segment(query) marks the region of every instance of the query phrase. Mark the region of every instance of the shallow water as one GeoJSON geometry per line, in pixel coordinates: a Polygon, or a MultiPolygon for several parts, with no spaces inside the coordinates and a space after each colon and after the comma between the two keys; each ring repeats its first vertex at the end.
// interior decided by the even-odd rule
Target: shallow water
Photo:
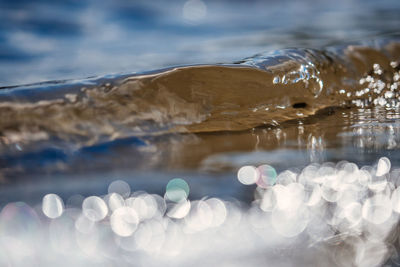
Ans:
{"type": "Polygon", "coordinates": [[[370,0],[341,0],[334,3],[328,0],[278,1],[198,1],[205,5],[184,5],[191,2],[180,0],[169,1],[168,5],[161,1],[93,1],[89,0],[81,1],[72,0],[52,1],[43,0],[33,3],[26,1],[12,1],[2,0],[0,4],[0,48],[0,86],[13,85],[43,81],[85,78],[90,76],[137,72],[183,64],[234,62],[261,52],[291,47],[319,48],[323,46],[372,38],[382,34],[398,31],[400,3],[395,0],[376,1],[370,0]]]}
{"type": "Polygon", "coordinates": [[[268,1],[192,1],[153,2],[112,2],[72,1],[27,3],[1,2],[0,17],[6,27],[0,28],[0,154],[0,263],[6,266],[26,266],[33,262],[41,266],[134,265],[154,266],[213,265],[223,263],[228,266],[291,265],[359,266],[398,265],[399,177],[400,40],[398,33],[400,4],[396,1],[343,1],[332,3],[328,1],[288,1],[284,3],[268,1]],[[44,244],[41,248],[34,245],[39,241],[44,244]]]}

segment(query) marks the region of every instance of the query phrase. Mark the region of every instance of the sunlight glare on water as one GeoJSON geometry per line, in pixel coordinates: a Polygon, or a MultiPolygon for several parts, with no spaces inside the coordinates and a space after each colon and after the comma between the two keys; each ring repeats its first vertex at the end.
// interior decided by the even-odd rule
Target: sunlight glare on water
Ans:
{"type": "Polygon", "coordinates": [[[170,180],[167,185],[166,190],[166,195],[165,195],[170,201],[175,202],[180,202],[186,200],[189,195],[189,186],[183,179],[177,178],[170,180]]]}
{"type": "Polygon", "coordinates": [[[253,166],[243,166],[243,167],[239,169],[237,176],[239,181],[243,184],[246,185],[250,185],[255,183],[259,180],[260,172],[258,169],[253,166]]]}
{"type": "Polygon", "coordinates": [[[82,209],[85,216],[89,219],[93,221],[99,221],[103,219],[107,216],[108,212],[108,209],[106,204],[102,198],[95,196],[90,196],[83,201],[82,205],[82,209]]]}
{"type": "MultiPolygon", "coordinates": [[[[377,163],[379,174],[382,174],[390,185],[383,191],[369,191],[368,185],[374,181],[363,178],[366,173],[376,175],[376,169],[372,166],[365,166],[360,170],[354,163],[340,162],[335,165],[328,163],[320,165],[312,164],[297,172],[286,170],[279,173],[273,172],[274,182],[267,185],[257,186],[254,200],[248,208],[236,200],[227,200],[206,197],[200,200],[188,200],[189,186],[182,178],[171,179],[165,189],[180,193],[170,195],[171,199],[140,191],[121,195],[112,190],[107,195],[109,208],[104,200],[97,196],[90,196],[83,201],[82,209],[68,208],[63,212],[63,201],[59,196],[52,194],[45,195],[42,204],[42,210],[45,220],[33,219],[38,215],[26,204],[9,204],[0,212],[0,226],[5,237],[17,233],[12,239],[1,238],[2,244],[9,248],[20,242],[25,243],[25,252],[9,255],[10,260],[23,259],[32,255],[42,258],[56,252],[60,260],[65,257],[82,260],[79,255],[84,252],[86,258],[83,262],[104,262],[108,256],[100,256],[105,252],[121,264],[130,262],[130,256],[126,258],[118,258],[118,249],[124,250],[127,255],[140,255],[141,262],[151,266],[159,265],[165,261],[181,266],[199,256],[199,251],[205,249],[215,257],[220,257],[221,248],[228,248],[242,242],[253,242],[255,246],[259,246],[271,257],[268,261],[281,260],[286,256],[268,254],[276,249],[283,249],[290,244],[296,244],[303,241],[303,247],[297,247],[308,255],[306,250],[316,247],[323,250],[329,245],[334,249],[335,261],[345,266],[351,262],[356,266],[379,265],[389,258],[387,252],[399,237],[394,231],[399,222],[399,188],[392,183],[393,179],[399,179],[398,169],[390,170],[391,162],[387,157],[381,157],[377,163]],[[35,239],[37,234],[49,231],[50,244],[40,248],[29,247],[30,242],[35,239]],[[113,195],[118,197],[118,206],[111,200],[113,195]],[[51,254],[41,254],[42,248],[51,254]],[[372,254],[364,252],[373,250],[372,254]]],[[[234,254],[236,250],[228,250],[223,253],[234,254]]],[[[253,251],[241,252],[250,257],[253,251]]],[[[330,261],[321,254],[322,260],[330,261]]],[[[262,164],[272,170],[272,166],[262,164]]]]}
{"type": "Polygon", "coordinates": [[[64,206],[63,202],[61,198],[55,194],[49,194],[45,196],[44,196],[42,204],[42,210],[44,214],[48,217],[52,219],[54,219],[61,216],[63,212],[64,208],[64,206]]]}

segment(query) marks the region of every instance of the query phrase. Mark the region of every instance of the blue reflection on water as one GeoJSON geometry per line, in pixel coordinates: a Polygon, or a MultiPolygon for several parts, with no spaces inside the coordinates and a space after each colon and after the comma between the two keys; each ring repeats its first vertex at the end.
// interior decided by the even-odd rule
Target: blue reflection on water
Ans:
{"type": "Polygon", "coordinates": [[[365,38],[392,31],[398,31],[400,2],[396,0],[371,1],[331,1],[325,0],[316,2],[308,0],[298,1],[217,1],[203,0],[207,13],[198,19],[191,20],[183,16],[184,0],[162,1],[128,1],[124,0],[108,1],[73,0],[51,1],[21,1],[2,0],[0,4],[0,86],[37,82],[47,80],[76,78],[113,73],[129,73],[180,64],[232,62],[262,51],[282,48],[290,46],[303,46],[314,47],[356,38],[365,38]]]}

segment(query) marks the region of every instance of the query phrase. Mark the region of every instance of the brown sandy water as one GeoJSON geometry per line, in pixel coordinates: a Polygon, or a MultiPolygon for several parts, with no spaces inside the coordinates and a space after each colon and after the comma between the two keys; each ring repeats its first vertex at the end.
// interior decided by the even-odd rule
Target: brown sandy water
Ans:
{"type": "MultiPolygon", "coordinates": [[[[27,155],[27,161],[43,160],[47,157],[34,156],[44,150],[55,150],[61,156],[61,160],[47,164],[45,169],[60,169],[113,168],[128,167],[150,169],[157,166],[163,169],[198,169],[207,158],[220,153],[283,149],[297,149],[307,151],[314,146],[341,151],[350,146],[343,135],[353,127],[360,124],[364,118],[381,125],[378,118],[385,117],[391,122],[396,120],[384,114],[397,113],[399,94],[397,88],[399,81],[398,59],[400,51],[397,41],[390,40],[318,50],[304,49],[278,51],[268,55],[258,55],[233,65],[197,66],[184,66],[148,73],[117,77],[3,88],[0,95],[1,129],[0,147],[3,157],[3,173],[31,171],[28,165],[12,168],[27,155]],[[126,160],[113,161],[114,154],[99,152],[89,165],[79,165],[87,149],[104,146],[120,149],[134,157],[153,160],[126,160]],[[72,162],[77,158],[78,163],[62,163],[65,158],[72,162]],[[125,140],[125,145],[119,145],[118,140],[125,140]]],[[[362,146],[380,146],[380,141],[362,146]]],[[[363,138],[362,134],[352,138],[363,138]]],[[[357,152],[357,145],[352,145],[357,152]]]]}

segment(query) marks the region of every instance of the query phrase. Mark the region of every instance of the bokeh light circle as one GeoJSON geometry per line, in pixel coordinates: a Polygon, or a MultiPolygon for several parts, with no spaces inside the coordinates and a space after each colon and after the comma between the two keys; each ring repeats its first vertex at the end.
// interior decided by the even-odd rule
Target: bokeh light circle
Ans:
{"type": "Polygon", "coordinates": [[[61,216],[64,210],[64,204],[62,200],[58,195],[54,194],[48,194],[43,197],[42,204],[42,210],[45,215],[50,218],[53,219],[61,216]]]}
{"type": "Polygon", "coordinates": [[[268,165],[262,165],[257,168],[257,169],[259,173],[259,177],[256,182],[259,187],[266,188],[271,186],[275,184],[277,179],[277,175],[276,171],[272,166],[268,165]]]}
{"type": "Polygon", "coordinates": [[[244,166],[240,168],[237,174],[237,177],[240,182],[245,185],[250,185],[254,184],[258,181],[260,174],[259,170],[253,166],[244,166]]]}
{"type": "Polygon", "coordinates": [[[110,222],[112,230],[118,235],[124,237],[129,236],[137,229],[139,221],[139,219],[135,210],[129,207],[123,207],[116,209],[112,214],[110,218],[110,222]]]}
{"type": "Polygon", "coordinates": [[[376,175],[378,176],[382,176],[386,174],[390,171],[391,165],[391,164],[390,160],[386,157],[383,157],[379,159],[377,166],[376,175]]]}
{"type": "Polygon", "coordinates": [[[185,201],[189,195],[189,190],[190,192],[189,186],[186,181],[180,178],[176,178],[169,181],[166,187],[166,198],[171,201],[174,202],[179,203],[177,202],[185,201]]]}
{"type": "Polygon", "coordinates": [[[128,183],[124,181],[120,180],[116,180],[111,183],[108,188],[108,192],[109,194],[116,193],[120,195],[125,198],[129,196],[131,192],[131,189],[128,183]]]}
{"type": "Polygon", "coordinates": [[[82,210],[84,215],[89,219],[93,221],[99,221],[103,219],[107,216],[108,212],[108,209],[106,204],[102,198],[95,196],[90,196],[83,201],[82,206],[82,210]]]}

